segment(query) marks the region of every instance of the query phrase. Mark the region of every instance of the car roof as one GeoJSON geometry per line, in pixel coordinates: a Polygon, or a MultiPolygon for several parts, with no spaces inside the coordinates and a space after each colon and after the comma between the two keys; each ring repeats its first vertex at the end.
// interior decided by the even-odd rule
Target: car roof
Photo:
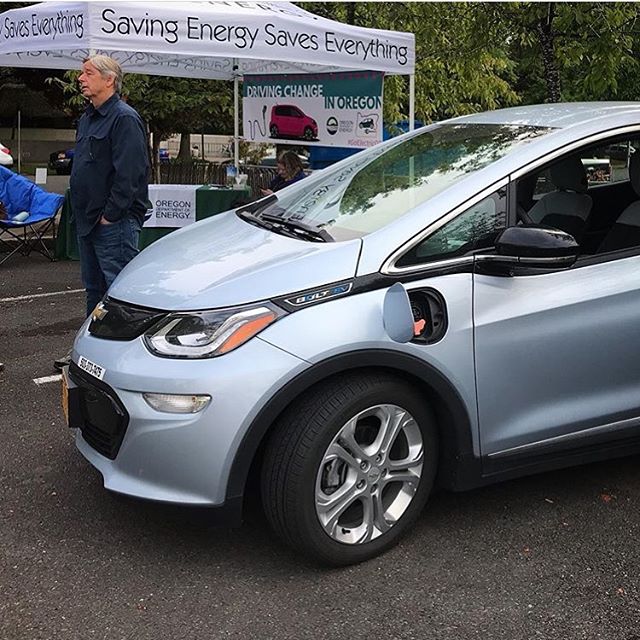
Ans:
{"type": "Polygon", "coordinates": [[[566,128],[604,117],[626,113],[640,113],[640,102],[577,102],[573,103],[559,103],[521,106],[473,114],[456,118],[451,121],[460,122],[491,124],[507,124],[566,128]]]}

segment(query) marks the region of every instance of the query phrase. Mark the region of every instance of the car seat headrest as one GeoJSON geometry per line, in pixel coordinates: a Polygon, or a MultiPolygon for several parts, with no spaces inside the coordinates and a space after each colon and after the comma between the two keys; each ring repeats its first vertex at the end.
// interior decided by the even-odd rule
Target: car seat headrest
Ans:
{"type": "Polygon", "coordinates": [[[580,193],[586,193],[588,188],[588,181],[586,171],[579,157],[575,156],[570,156],[551,166],[550,169],[550,175],[552,183],[561,191],[572,191],[580,193]]]}
{"type": "Polygon", "coordinates": [[[630,156],[629,167],[629,178],[632,186],[636,194],[640,196],[640,155],[637,151],[630,156]]]}

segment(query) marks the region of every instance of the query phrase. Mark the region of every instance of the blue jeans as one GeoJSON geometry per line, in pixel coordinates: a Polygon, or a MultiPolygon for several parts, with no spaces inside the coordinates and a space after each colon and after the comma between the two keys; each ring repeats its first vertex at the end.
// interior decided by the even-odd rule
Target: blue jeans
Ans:
{"type": "Polygon", "coordinates": [[[87,300],[87,316],[89,316],[95,307],[102,298],[117,276],[126,265],[138,252],[138,240],[141,229],[141,224],[137,217],[126,216],[118,221],[111,224],[97,224],[87,236],[78,236],[78,246],[81,265],[81,275],[83,284],[86,290],[87,300]]]}

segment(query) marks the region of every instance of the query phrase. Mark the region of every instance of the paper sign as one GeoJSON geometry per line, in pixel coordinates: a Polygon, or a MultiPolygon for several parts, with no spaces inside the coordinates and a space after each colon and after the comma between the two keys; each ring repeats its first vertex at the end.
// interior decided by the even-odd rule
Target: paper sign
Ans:
{"type": "Polygon", "coordinates": [[[196,190],[199,185],[160,185],[149,185],[149,199],[152,205],[145,217],[144,227],[183,227],[196,221],[196,190]]]}

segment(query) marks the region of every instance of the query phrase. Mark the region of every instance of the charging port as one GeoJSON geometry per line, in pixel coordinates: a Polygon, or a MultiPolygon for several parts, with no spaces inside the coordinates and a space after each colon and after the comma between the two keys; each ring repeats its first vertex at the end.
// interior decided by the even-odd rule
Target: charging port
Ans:
{"type": "Polygon", "coordinates": [[[414,320],[414,337],[411,342],[422,344],[432,344],[438,341],[444,336],[447,326],[447,317],[445,304],[441,295],[433,290],[409,291],[409,297],[414,320]]]}

